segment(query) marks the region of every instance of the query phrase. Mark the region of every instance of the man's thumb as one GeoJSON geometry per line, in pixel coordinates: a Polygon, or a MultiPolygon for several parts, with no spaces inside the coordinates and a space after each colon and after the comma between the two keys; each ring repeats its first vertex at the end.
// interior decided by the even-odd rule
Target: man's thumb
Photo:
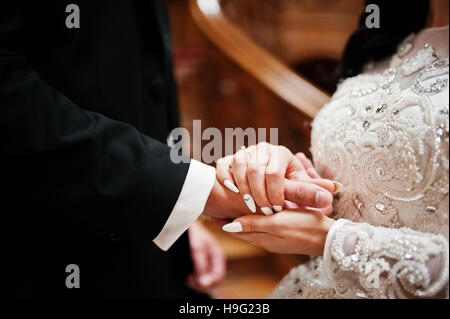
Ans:
{"type": "Polygon", "coordinates": [[[332,204],[333,198],[332,194],[326,189],[310,182],[306,182],[286,180],[285,183],[284,195],[286,200],[293,202],[301,206],[306,206],[318,208],[323,208],[327,207],[332,204]]]}

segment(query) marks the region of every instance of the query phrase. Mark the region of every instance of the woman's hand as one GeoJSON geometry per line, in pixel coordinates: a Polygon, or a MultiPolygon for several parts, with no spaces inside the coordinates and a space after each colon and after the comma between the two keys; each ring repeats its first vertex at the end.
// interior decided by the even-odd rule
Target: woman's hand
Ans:
{"type": "Polygon", "coordinates": [[[194,273],[189,275],[187,279],[187,285],[194,290],[201,292],[205,292],[221,281],[225,275],[226,270],[226,266],[224,250],[214,236],[204,227],[200,221],[198,221],[189,228],[188,233],[192,259],[194,267],[194,273]]]}
{"type": "Polygon", "coordinates": [[[340,187],[339,183],[320,178],[309,160],[301,152],[295,157],[286,147],[273,145],[266,143],[261,143],[239,151],[234,155],[220,159],[217,164],[217,179],[230,190],[241,195],[249,210],[256,214],[258,206],[262,214],[269,215],[273,214],[273,210],[280,211],[284,208],[292,208],[301,209],[318,208],[323,214],[330,215],[332,208],[332,194],[338,191],[340,187]]]}
{"type": "Polygon", "coordinates": [[[313,210],[307,211],[291,210],[289,211],[283,211],[270,216],[252,215],[247,215],[236,219],[231,223],[224,225],[226,222],[217,220],[215,221],[223,226],[223,230],[230,232],[233,236],[261,247],[271,252],[277,253],[294,254],[300,254],[316,256],[322,256],[328,232],[335,221],[321,213],[313,210]]]}

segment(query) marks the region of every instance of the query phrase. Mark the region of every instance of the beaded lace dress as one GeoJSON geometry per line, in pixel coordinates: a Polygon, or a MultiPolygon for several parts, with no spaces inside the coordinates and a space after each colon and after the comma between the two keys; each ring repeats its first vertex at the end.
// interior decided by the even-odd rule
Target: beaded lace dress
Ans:
{"type": "Polygon", "coordinates": [[[406,38],[392,57],[375,65],[367,65],[363,73],[341,83],[329,103],[323,107],[313,122],[311,150],[317,170],[325,178],[340,181],[344,188],[336,195],[332,217],[337,220],[328,233],[323,257],[312,257],[309,262],[292,269],[268,298],[448,298],[449,252],[449,95],[448,26],[445,27],[425,29],[406,38]]]}

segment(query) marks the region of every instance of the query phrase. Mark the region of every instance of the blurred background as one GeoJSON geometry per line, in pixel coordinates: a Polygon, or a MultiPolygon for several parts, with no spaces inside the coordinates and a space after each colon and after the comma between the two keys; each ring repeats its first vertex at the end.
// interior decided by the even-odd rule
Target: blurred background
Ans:
{"type": "MultiPolygon", "coordinates": [[[[337,81],[333,76],[348,38],[356,29],[359,17],[364,8],[364,1],[360,0],[167,0],[171,22],[174,60],[181,118],[181,125],[192,132],[193,119],[202,119],[202,127],[217,127],[223,132],[225,128],[278,128],[278,142],[294,152],[302,151],[309,156],[310,124],[312,118],[335,89],[337,81]]],[[[228,236],[206,219],[205,224],[217,235],[226,252],[228,272],[224,281],[210,293],[214,298],[265,298],[290,268],[306,260],[305,256],[271,254],[261,249],[228,236]]]]}

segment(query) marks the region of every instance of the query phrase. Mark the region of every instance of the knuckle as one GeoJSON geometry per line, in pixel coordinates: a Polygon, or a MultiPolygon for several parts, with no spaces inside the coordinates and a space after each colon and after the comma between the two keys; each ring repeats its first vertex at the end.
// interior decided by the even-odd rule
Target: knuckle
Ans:
{"type": "Polygon", "coordinates": [[[300,187],[295,188],[294,197],[297,203],[302,203],[305,197],[304,193],[300,187]]]}
{"type": "Polygon", "coordinates": [[[225,166],[232,164],[234,156],[232,155],[228,155],[230,156],[223,157],[218,160],[217,163],[218,164],[225,166]]]}
{"type": "Polygon", "coordinates": [[[282,153],[290,153],[290,150],[286,147],[282,145],[280,145],[276,148],[282,153]]]}
{"type": "Polygon", "coordinates": [[[242,164],[246,162],[247,158],[246,152],[242,150],[239,150],[233,157],[233,164],[240,165],[238,164],[242,164]]]}
{"type": "Polygon", "coordinates": [[[245,228],[249,231],[247,232],[254,232],[256,231],[256,227],[254,223],[250,221],[248,222],[247,223],[247,228],[245,228]]]}
{"type": "Polygon", "coordinates": [[[257,164],[252,164],[248,166],[248,171],[247,169],[248,175],[252,176],[257,175],[261,173],[261,165],[257,164]]]}
{"type": "Polygon", "coordinates": [[[280,179],[284,177],[284,173],[280,170],[275,168],[268,168],[270,169],[266,169],[266,174],[269,178],[276,179],[280,179]]]}
{"type": "Polygon", "coordinates": [[[245,217],[245,216],[234,220],[234,222],[239,222],[241,224],[243,231],[243,232],[247,232],[249,230],[250,226],[250,224],[245,217]]]}
{"type": "Polygon", "coordinates": [[[238,155],[236,152],[236,154],[232,156],[232,164],[234,165],[238,164],[238,155]]]}

